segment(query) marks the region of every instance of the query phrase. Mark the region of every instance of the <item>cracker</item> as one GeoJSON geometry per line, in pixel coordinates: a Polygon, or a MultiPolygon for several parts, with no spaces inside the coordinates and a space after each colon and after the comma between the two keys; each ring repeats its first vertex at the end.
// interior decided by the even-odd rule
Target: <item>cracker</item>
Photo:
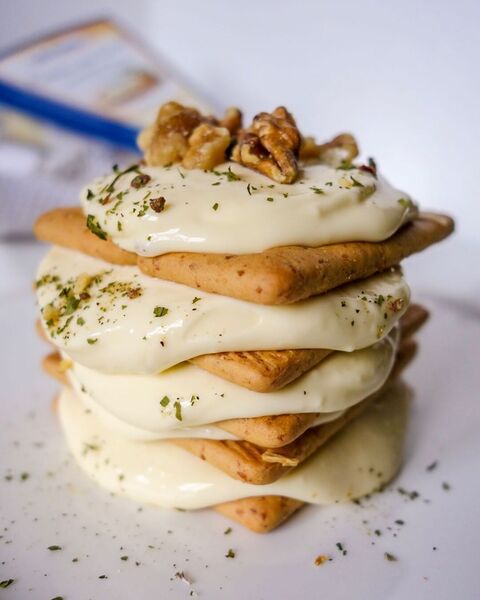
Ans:
{"type": "Polygon", "coordinates": [[[50,376],[63,385],[70,385],[64,371],[62,370],[61,365],[61,357],[58,352],[54,352],[49,354],[43,358],[41,363],[42,367],[46,374],[50,376]]]}
{"type": "Polygon", "coordinates": [[[92,233],[86,226],[86,218],[80,208],[63,207],[54,209],[41,215],[34,224],[33,231],[38,240],[75,250],[99,259],[118,265],[134,265],[138,262],[136,254],[124,250],[115,245],[111,240],[103,240],[92,233]]]}
{"type": "Polygon", "coordinates": [[[256,254],[236,255],[189,253],[173,253],[151,258],[139,257],[138,264],[141,270],[148,275],[180,283],[206,291],[225,295],[252,302],[271,305],[293,303],[328,291],[346,283],[365,278],[395,265],[403,259],[447,237],[453,231],[453,220],[444,215],[420,214],[413,222],[406,225],[389,239],[382,242],[353,242],[328,245],[315,248],[292,246],[275,248],[256,254]]]}
{"type": "Polygon", "coordinates": [[[241,499],[224,503],[214,506],[216,511],[257,533],[267,533],[279,526],[305,504],[301,501],[281,496],[261,496],[241,499]]]}
{"type": "Polygon", "coordinates": [[[215,375],[241,386],[257,392],[272,392],[280,389],[296,379],[321,362],[332,351],[321,349],[303,349],[299,350],[259,351],[227,352],[204,355],[190,359],[190,362],[215,375]]]}
{"type": "Polygon", "coordinates": [[[332,437],[336,433],[366,409],[377,395],[373,395],[347,410],[339,419],[307,430],[299,437],[289,444],[280,448],[267,449],[244,441],[219,440],[184,438],[172,439],[171,443],[179,446],[219,469],[232,478],[255,485],[262,485],[274,482],[304,461],[332,437]]]}
{"type": "Polygon", "coordinates": [[[288,304],[325,292],[352,281],[365,278],[395,265],[404,258],[442,240],[453,231],[454,224],[451,218],[444,215],[427,213],[421,214],[387,240],[380,242],[351,242],[314,247],[289,246],[270,249],[260,253],[240,255],[196,253],[171,253],[155,257],[141,257],[116,247],[110,240],[102,241],[87,229],[85,217],[79,208],[63,208],[51,211],[39,217],[34,227],[35,234],[40,240],[67,247],[116,264],[132,265],[136,263],[145,274],[207,291],[261,304],[288,304]]]}

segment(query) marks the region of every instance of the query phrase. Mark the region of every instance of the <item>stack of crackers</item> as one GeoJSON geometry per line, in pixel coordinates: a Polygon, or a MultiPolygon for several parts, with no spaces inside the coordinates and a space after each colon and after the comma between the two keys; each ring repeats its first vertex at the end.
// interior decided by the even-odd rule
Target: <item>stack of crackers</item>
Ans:
{"type": "MultiPolygon", "coordinates": [[[[316,295],[327,294],[347,284],[396,268],[403,259],[447,237],[453,231],[453,222],[448,216],[420,212],[389,238],[378,242],[343,242],[316,247],[284,246],[248,254],[172,252],[156,256],[142,256],[120,247],[108,236],[98,236],[86,225],[86,215],[78,208],[61,208],[42,215],[35,224],[35,234],[39,240],[93,257],[114,265],[133,266],[147,276],[173,282],[212,294],[217,294],[264,305],[293,305],[316,295]]],[[[382,388],[348,409],[337,419],[316,426],[319,412],[269,415],[224,420],[214,424],[225,432],[226,439],[176,438],[169,441],[223,472],[227,477],[259,487],[277,481],[326,447],[337,434],[377,402],[388,401],[388,391],[415,354],[417,346],[413,336],[428,318],[428,312],[422,306],[411,304],[399,321],[400,337],[394,366],[382,388]]],[[[189,363],[208,372],[212,378],[221,378],[247,389],[267,395],[287,387],[333,355],[333,349],[318,348],[257,350],[254,346],[251,350],[220,352],[191,357],[189,363]]],[[[214,509],[256,532],[268,532],[286,520],[303,505],[302,501],[284,496],[256,495],[215,505],[214,509]]],[[[68,386],[64,360],[56,350],[44,360],[44,370],[68,386]]],[[[40,333],[55,344],[43,316],[40,333]]]]}

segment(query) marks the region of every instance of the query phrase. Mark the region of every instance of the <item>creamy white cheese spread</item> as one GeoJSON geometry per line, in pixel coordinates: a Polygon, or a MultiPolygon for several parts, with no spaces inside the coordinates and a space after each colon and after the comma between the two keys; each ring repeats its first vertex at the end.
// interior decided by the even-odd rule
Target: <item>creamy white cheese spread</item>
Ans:
{"type": "Polygon", "coordinates": [[[408,391],[399,383],[382,401],[375,404],[349,425],[309,459],[275,482],[267,485],[252,485],[231,478],[209,464],[166,441],[147,442],[133,441],[104,426],[92,412],[88,411],[72,391],[65,389],[61,394],[59,406],[60,418],[68,444],[78,464],[89,476],[109,491],[129,497],[137,501],[167,508],[197,509],[240,498],[262,495],[281,495],[316,504],[328,504],[351,500],[372,492],[389,481],[400,466],[408,412],[408,391]]]}
{"type": "Polygon", "coordinates": [[[227,381],[191,364],[184,363],[155,375],[131,375],[109,374],[85,367],[74,362],[67,372],[69,380],[76,392],[127,424],[149,434],[151,438],[164,435],[181,428],[204,426],[221,420],[293,413],[326,413],[342,411],[359,402],[379,389],[388,377],[394,362],[398,336],[396,328],[389,335],[370,347],[350,353],[335,352],[306,373],[281,389],[267,393],[259,393],[227,381]]]}
{"type": "Polygon", "coordinates": [[[154,374],[195,356],[222,351],[265,350],[304,348],[323,348],[348,352],[370,346],[387,334],[407,308],[409,300],[409,288],[400,272],[392,270],[291,305],[281,306],[266,306],[199,291],[183,285],[145,276],[135,267],[113,265],[71,250],[53,247],[41,263],[38,271],[37,296],[45,329],[51,341],[80,365],[106,372],[132,374],[154,374]]]}
{"type": "Polygon", "coordinates": [[[358,168],[338,169],[321,164],[303,166],[296,182],[292,184],[279,184],[261,174],[233,162],[221,165],[212,171],[190,170],[174,165],[167,167],[140,167],[122,174],[118,171],[96,179],[82,190],[81,201],[83,212],[96,218],[96,233],[105,232],[121,248],[147,257],[171,252],[249,253],[286,245],[316,246],[339,242],[385,240],[415,215],[416,209],[408,196],[384,180],[358,168]],[[145,185],[134,187],[140,172],[147,176],[145,185]]]}

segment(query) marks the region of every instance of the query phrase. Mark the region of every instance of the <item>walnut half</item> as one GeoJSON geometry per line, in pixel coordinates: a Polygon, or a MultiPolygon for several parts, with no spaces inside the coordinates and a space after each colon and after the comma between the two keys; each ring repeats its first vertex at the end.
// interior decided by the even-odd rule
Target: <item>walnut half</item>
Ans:
{"type": "Polygon", "coordinates": [[[280,183],[293,183],[298,173],[297,159],[301,141],[301,137],[293,117],[284,107],[278,107],[271,113],[262,112],[255,116],[250,127],[239,131],[236,143],[233,148],[231,158],[240,164],[258,171],[280,183]]]}
{"type": "Polygon", "coordinates": [[[143,150],[146,163],[150,166],[163,166],[181,161],[188,149],[188,139],[194,130],[202,121],[202,117],[196,109],[185,107],[176,102],[169,102],[161,106],[155,122],[141,132],[137,140],[139,147],[143,150]]]}
{"type": "Polygon", "coordinates": [[[231,137],[241,126],[241,112],[235,108],[229,108],[221,122],[211,116],[204,116],[196,109],[184,106],[176,102],[169,102],[161,106],[155,122],[140,132],[137,141],[139,146],[144,152],[144,158],[147,166],[164,166],[180,162],[186,168],[211,169],[226,160],[225,152],[231,142],[231,137]]]}

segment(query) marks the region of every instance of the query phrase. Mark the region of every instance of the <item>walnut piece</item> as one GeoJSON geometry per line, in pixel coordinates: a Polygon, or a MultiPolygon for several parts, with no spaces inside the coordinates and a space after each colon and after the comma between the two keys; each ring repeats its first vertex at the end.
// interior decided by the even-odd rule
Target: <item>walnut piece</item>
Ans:
{"type": "Polygon", "coordinates": [[[280,183],[293,183],[298,173],[297,159],[301,141],[301,137],[293,117],[284,107],[278,107],[271,113],[261,112],[255,116],[250,127],[239,131],[236,143],[232,150],[232,159],[247,167],[258,171],[280,183]]]}
{"type": "Polygon", "coordinates": [[[232,136],[235,135],[242,126],[242,113],[238,108],[234,107],[229,107],[225,112],[224,118],[220,120],[219,124],[223,127],[227,128],[232,136]]]}
{"type": "Polygon", "coordinates": [[[188,139],[194,130],[203,121],[200,113],[195,109],[183,106],[176,102],[169,102],[161,106],[154,124],[141,131],[137,140],[139,147],[143,150],[146,163],[150,166],[164,166],[174,163],[181,162],[188,149],[188,139]]]}
{"type": "Polygon", "coordinates": [[[196,168],[201,169],[211,169],[225,161],[225,152],[230,143],[231,139],[230,133],[227,128],[214,125],[207,123],[203,123],[196,128],[190,136],[188,141],[189,147],[183,159],[182,163],[185,168],[190,169],[196,168]]]}
{"type": "Polygon", "coordinates": [[[193,108],[183,106],[176,102],[169,102],[161,106],[155,122],[141,131],[137,140],[139,146],[144,152],[144,160],[148,166],[164,166],[176,163],[182,163],[185,168],[211,169],[226,161],[225,152],[231,142],[231,135],[235,134],[241,126],[242,118],[241,112],[236,108],[228,108],[224,117],[220,122],[215,117],[202,115],[199,111],[193,108]]]}
{"type": "Polygon", "coordinates": [[[345,133],[335,137],[330,141],[326,143],[318,145],[313,137],[306,137],[303,141],[300,150],[300,159],[305,161],[316,160],[334,167],[338,167],[343,163],[351,163],[353,159],[357,157],[359,153],[358,146],[354,137],[351,134],[345,133]]]}

